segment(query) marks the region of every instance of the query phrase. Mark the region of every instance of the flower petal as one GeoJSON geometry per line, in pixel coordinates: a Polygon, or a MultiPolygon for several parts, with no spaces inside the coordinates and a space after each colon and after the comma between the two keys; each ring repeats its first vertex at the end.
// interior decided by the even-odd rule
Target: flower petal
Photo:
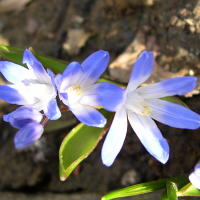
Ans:
{"type": "Polygon", "coordinates": [[[4,121],[10,122],[10,124],[14,127],[18,129],[20,129],[25,126],[25,125],[34,122],[39,124],[42,119],[42,114],[38,111],[36,109],[30,108],[23,106],[22,106],[11,113],[3,116],[4,121]]]}
{"type": "Polygon", "coordinates": [[[123,97],[125,90],[121,88],[114,84],[108,83],[98,83],[87,87],[83,89],[82,94],[80,101],[81,104],[93,106],[102,106],[107,110],[112,111],[116,111],[118,106],[119,106],[124,103],[123,97]]]}
{"type": "Polygon", "coordinates": [[[17,149],[21,149],[26,147],[29,146],[40,138],[44,130],[42,125],[37,123],[30,123],[26,125],[21,129],[17,132],[14,138],[15,148],[17,149]]]}
{"type": "Polygon", "coordinates": [[[58,92],[62,93],[66,92],[66,90],[69,86],[78,85],[80,84],[80,80],[83,75],[83,70],[81,66],[78,62],[73,62],[69,64],[63,73],[62,80],[62,82],[60,84],[60,91],[58,92]]]}
{"type": "Polygon", "coordinates": [[[127,128],[127,116],[126,111],[123,106],[116,112],[116,113],[113,121],[109,131],[103,145],[101,155],[102,160],[103,164],[107,166],[108,167],[112,165],[115,159],[120,151],[122,147],[126,136],[127,128]]]}
{"type": "Polygon", "coordinates": [[[177,104],[162,100],[158,99],[149,99],[145,101],[151,110],[152,110],[150,116],[154,119],[164,124],[171,126],[171,127],[189,129],[198,129],[196,128],[200,127],[200,115],[197,114],[189,109],[177,104]]]}
{"type": "Polygon", "coordinates": [[[54,79],[54,75],[52,71],[51,70],[47,68],[47,72],[51,79],[51,82],[54,88],[55,94],[57,91],[57,90],[54,79]]]}
{"type": "Polygon", "coordinates": [[[5,61],[1,61],[0,64],[0,71],[3,75],[10,83],[17,84],[21,83],[22,80],[27,79],[28,76],[29,78],[29,70],[24,67],[21,66],[11,62],[5,61]]]}
{"type": "Polygon", "coordinates": [[[38,100],[29,94],[27,91],[25,87],[18,85],[0,85],[0,99],[6,101],[11,104],[23,105],[27,105],[35,103],[38,100]]]}
{"type": "Polygon", "coordinates": [[[78,120],[86,125],[91,126],[93,126],[101,128],[105,126],[107,120],[106,119],[101,113],[94,108],[90,107],[91,106],[82,105],[78,103],[74,105],[70,108],[73,113],[78,119],[78,120]]]}
{"type": "Polygon", "coordinates": [[[198,163],[195,167],[194,172],[193,172],[189,175],[189,179],[193,186],[200,190],[200,163],[198,163]]]}
{"type": "Polygon", "coordinates": [[[43,108],[44,113],[47,118],[51,120],[56,120],[60,118],[61,117],[61,113],[58,107],[56,99],[51,99],[47,105],[47,106],[43,108]]]}
{"type": "Polygon", "coordinates": [[[153,70],[154,66],[154,57],[152,52],[145,51],[144,50],[139,58],[138,58],[133,67],[130,79],[128,84],[127,89],[129,92],[135,90],[139,85],[147,80],[150,76],[153,70]]]}
{"type": "Polygon", "coordinates": [[[141,142],[149,153],[162,163],[165,164],[167,161],[169,157],[169,146],[166,140],[162,135],[154,121],[149,117],[145,115],[142,115],[136,114],[133,112],[128,112],[128,118],[131,125],[133,129],[137,135],[141,142]]]}
{"type": "Polygon", "coordinates": [[[106,51],[100,50],[96,52],[95,52],[89,56],[89,57],[85,59],[81,65],[84,71],[84,77],[82,78],[81,85],[83,87],[89,86],[90,85],[97,81],[103,72],[105,71],[108,64],[109,58],[109,53],[106,51]]]}
{"type": "Polygon", "coordinates": [[[137,92],[145,99],[158,98],[166,97],[167,96],[182,95],[189,92],[194,89],[194,88],[196,84],[196,77],[191,77],[187,76],[189,77],[181,77],[171,78],[157,83],[148,85],[143,87],[138,88],[136,91],[137,92]]]}
{"type": "Polygon", "coordinates": [[[30,71],[32,71],[41,83],[49,83],[51,81],[49,76],[46,71],[42,65],[28,49],[27,48],[24,52],[23,57],[23,61],[22,61],[24,64],[25,62],[28,67],[30,71]]]}

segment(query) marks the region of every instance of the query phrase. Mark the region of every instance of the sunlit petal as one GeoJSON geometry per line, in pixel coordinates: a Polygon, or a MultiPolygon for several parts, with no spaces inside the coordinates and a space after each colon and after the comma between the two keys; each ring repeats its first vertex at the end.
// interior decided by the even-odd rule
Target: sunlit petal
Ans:
{"type": "Polygon", "coordinates": [[[162,100],[158,99],[150,99],[146,100],[146,102],[151,109],[152,110],[150,116],[154,119],[164,124],[168,125],[172,127],[178,128],[193,129],[198,129],[196,128],[200,127],[200,115],[199,115],[192,111],[187,108],[177,104],[162,100]]]}
{"type": "Polygon", "coordinates": [[[61,113],[58,107],[56,99],[52,98],[54,99],[51,99],[47,105],[43,109],[45,116],[49,118],[48,119],[52,120],[56,120],[60,118],[61,117],[61,113]]]}
{"type": "Polygon", "coordinates": [[[62,82],[60,84],[60,93],[62,93],[66,92],[67,88],[70,86],[79,85],[80,83],[80,79],[83,75],[83,70],[80,64],[76,62],[74,62],[70,63],[67,67],[67,71],[66,69],[62,77],[62,82]]]}
{"type": "Polygon", "coordinates": [[[127,128],[127,116],[126,111],[122,106],[116,113],[113,121],[109,131],[103,145],[102,150],[101,156],[103,164],[109,167],[110,166],[112,165],[115,159],[120,151],[122,147],[126,136],[127,128]]]}
{"type": "Polygon", "coordinates": [[[133,112],[128,112],[128,118],[133,129],[137,135],[141,142],[149,153],[162,163],[165,164],[167,161],[169,157],[169,146],[166,140],[162,135],[154,121],[149,117],[145,115],[142,115],[136,114],[133,112]]]}
{"type": "Polygon", "coordinates": [[[200,163],[198,163],[195,167],[194,171],[189,175],[189,179],[193,186],[200,190],[200,163]]]}
{"type": "Polygon", "coordinates": [[[154,66],[154,58],[153,53],[146,51],[144,51],[139,58],[138,58],[133,67],[131,75],[127,88],[128,91],[132,91],[136,89],[139,85],[147,80],[150,76],[153,70],[154,66]]]}
{"type": "Polygon", "coordinates": [[[46,71],[42,65],[28,49],[27,48],[24,52],[23,56],[23,60],[22,62],[27,65],[30,71],[35,74],[35,75],[38,79],[40,82],[44,83],[48,83],[50,82],[50,78],[46,71]]]}
{"type": "Polygon", "coordinates": [[[194,89],[194,88],[196,84],[196,77],[175,77],[177,78],[172,78],[156,83],[152,84],[136,89],[136,93],[137,91],[144,99],[159,98],[165,97],[167,96],[182,95],[189,92],[194,89]]]}
{"type": "Polygon", "coordinates": [[[11,104],[24,105],[29,105],[34,103],[37,102],[37,99],[33,97],[33,96],[29,94],[25,87],[18,85],[0,85],[0,99],[6,101],[11,104]]]}
{"type": "Polygon", "coordinates": [[[95,52],[89,56],[89,57],[85,59],[81,65],[84,71],[84,75],[81,81],[81,86],[84,87],[88,86],[92,84],[97,81],[104,71],[105,71],[108,64],[109,58],[109,53],[105,51],[101,50],[100,50],[96,52],[95,52]]]}
{"type": "Polygon", "coordinates": [[[81,122],[89,126],[93,126],[101,128],[105,126],[107,120],[106,119],[101,113],[94,108],[90,107],[91,106],[82,105],[78,103],[74,105],[70,108],[73,113],[78,119],[81,122]]]}
{"type": "Polygon", "coordinates": [[[11,62],[5,61],[1,61],[0,64],[0,71],[7,80],[8,81],[11,83],[16,84],[20,84],[24,79],[29,78],[29,75],[30,73],[28,69],[24,67],[11,62]]]}

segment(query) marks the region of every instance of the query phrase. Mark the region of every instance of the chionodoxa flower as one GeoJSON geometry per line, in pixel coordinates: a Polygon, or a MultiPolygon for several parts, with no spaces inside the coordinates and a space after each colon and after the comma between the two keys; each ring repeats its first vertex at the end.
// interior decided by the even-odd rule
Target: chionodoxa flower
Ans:
{"type": "Polygon", "coordinates": [[[189,179],[193,186],[200,190],[200,163],[197,163],[195,167],[193,172],[189,175],[189,179]]]}
{"type": "MultiPolygon", "coordinates": [[[[118,87],[116,85],[112,85],[110,88],[108,83],[99,83],[93,84],[98,80],[100,76],[105,70],[107,66],[109,59],[109,55],[107,51],[99,50],[88,57],[81,65],[77,62],[73,62],[69,64],[65,70],[62,75],[58,73],[55,78],[55,82],[59,92],[59,96],[63,103],[68,106],[75,116],[83,123],[89,126],[104,127],[106,120],[104,116],[93,107],[97,106],[102,106],[105,98],[106,100],[108,90],[105,89],[109,86],[109,90],[118,90],[118,87]]],[[[110,99],[107,100],[110,101],[110,99]]]]}
{"type": "Polygon", "coordinates": [[[149,153],[162,163],[166,163],[169,157],[169,146],[166,140],[162,135],[156,124],[152,119],[154,119],[162,123],[173,127],[187,129],[197,129],[200,125],[200,116],[192,111],[183,106],[160,99],[159,98],[176,95],[182,95],[189,92],[195,87],[196,81],[196,77],[180,77],[168,79],[163,81],[138,88],[139,85],[148,79],[152,72],[154,67],[154,60],[153,53],[146,51],[144,51],[134,65],[127,88],[110,92],[109,95],[114,105],[108,104],[109,98],[104,99],[104,108],[111,111],[116,111],[115,116],[102,148],[102,161],[107,166],[111,166],[122,147],[125,139],[127,128],[127,117],[134,131],[137,135],[141,142],[149,153]],[[115,96],[118,96],[117,103],[115,103],[115,96]]]}
{"type": "Polygon", "coordinates": [[[23,55],[23,61],[28,67],[28,69],[22,66],[6,61],[0,61],[0,71],[7,80],[13,84],[7,85],[0,85],[0,99],[4,100],[11,104],[23,105],[27,107],[35,108],[39,111],[43,111],[46,116],[47,117],[52,120],[58,119],[61,115],[61,114],[56,102],[57,90],[54,83],[54,76],[51,70],[47,69],[47,73],[42,65],[34,56],[30,51],[26,49],[23,55]]]}
{"type": "Polygon", "coordinates": [[[26,147],[30,145],[40,138],[44,130],[43,127],[42,123],[41,125],[40,123],[43,117],[41,113],[37,110],[33,108],[23,106],[21,107],[20,107],[14,111],[8,114],[3,116],[4,121],[8,122],[14,127],[18,129],[21,129],[15,134],[14,141],[15,146],[17,149],[21,149],[26,147]]]}

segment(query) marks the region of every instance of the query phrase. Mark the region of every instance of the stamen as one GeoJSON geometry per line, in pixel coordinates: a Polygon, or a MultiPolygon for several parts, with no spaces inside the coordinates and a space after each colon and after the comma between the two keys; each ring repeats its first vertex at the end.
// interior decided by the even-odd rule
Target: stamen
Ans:
{"type": "Polygon", "coordinates": [[[141,113],[144,115],[150,116],[150,114],[152,110],[148,107],[146,103],[143,103],[142,107],[143,105],[143,109],[141,113]]]}
{"type": "Polygon", "coordinates": [[[75,85],[77,86],[71,86],[68,88],[67,89],[68,99],[70,103],[70,104],[74,104],[74,103],[78,102],[81,97],[82,93],[82,90],[80,85],[75,85]]]}

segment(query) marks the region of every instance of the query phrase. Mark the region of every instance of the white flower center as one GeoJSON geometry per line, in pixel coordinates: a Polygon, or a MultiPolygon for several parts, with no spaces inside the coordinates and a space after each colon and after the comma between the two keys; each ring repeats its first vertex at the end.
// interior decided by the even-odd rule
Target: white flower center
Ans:
{"type": "Polygon", "coordinates": [[[77,86],[72,86],[68,87],[66,93],[67,91],[68,99],[68,100],[71,105],[77,103],[80,99],[82,94],[82,90],[80,86],[81,85],[75,85],[77,86]]]}
{"type": "Polygon", "coordinates": [[[144,100],[138,93],[134,92],[131,92],[127,94],[127,98],[126,100],[125,107],[126,109],[134,112],[138,114],[150,116],[152,110],[150,109],[144,100]]]}
{"type": "Polygon", "coordinates": [[[26,86],[28,90],[33,96],[37,98],[41,98],[47,94],[48,93],[49,93],[51,88],[47,85],[45,84],[31,83],[27,86],[26,86]]]}

